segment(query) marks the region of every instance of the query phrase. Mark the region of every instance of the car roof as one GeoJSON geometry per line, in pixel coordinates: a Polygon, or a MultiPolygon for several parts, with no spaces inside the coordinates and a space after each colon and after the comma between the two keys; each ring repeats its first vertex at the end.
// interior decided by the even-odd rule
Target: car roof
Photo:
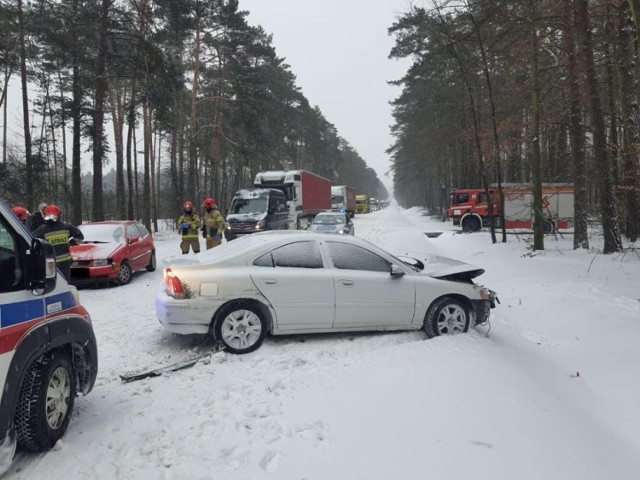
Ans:
{"type": "Polygon", "coordinates": [[[139,223],[138,221],[132,220],[111,220],[107,221],[98,221],[86,222],[81,225],[122,225],[132,223],[139,223]]]}
{"type": "Polygon", "coordinates": [[[346,214],[346,211],[342,209],[332,209],[330,210],[326,210],[319,212],[316,216],[320,215],[333,214],[346,214]]]}
{"type": "Polygon", "coordinates": [[[318,233],[307,230],[276,230],[249,234],[230,242],[226,242],[217,247],[186,258],[181,255],[165,259],[164,264],[169,267],[192,266],[200,265],[233,263],[237,257],[243,257],[248,251],[268,250],[292,242],[304,240],[315,240],[323,242],[330,241],[335,241],[360,245],[373,250],[383,250],[367,241],[361,238],[348,235],[332,235],[330,240],[326,233],[318,233]]]}

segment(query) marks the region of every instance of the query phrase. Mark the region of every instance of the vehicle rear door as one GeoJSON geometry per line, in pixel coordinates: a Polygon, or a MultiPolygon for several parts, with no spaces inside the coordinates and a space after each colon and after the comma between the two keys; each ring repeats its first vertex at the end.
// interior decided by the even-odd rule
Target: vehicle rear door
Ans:
{"type": "Polygon", "coordinates": [[[415,306],[415,282],[410,276],[392,277],[390,273],[391,263],[376,253],[358,245],[337,241],[325,241],[325,245],[333,265],[333,273],[336,301],[336,308],[334,328],[339,329],[348,328],[387,327],[408,325],[412,323],[415,306]]]}
{"type": "Polygon", "coordinates": [[[154,249],[153,236],[149,232],[144,225],[140,223],[136,223],[135,225],[140,235],[140,239],[141,247],[143,254],[142,268],[144,268],[151,263],[151,255],[154,249]]]}
{"type": "Polygon", "coordinates": [[[319,246],[316,241],[299,241],[275,248],[254,260],[251,277],[255,285],[271,304],[276,312],[276,330],[295,332],[330,330],[334,322],[334,287],[333,276],[330,270],[324,268],[319,246]]]}
{"type": "Polygon", "coordinates": [[[140,236],[140,233],[135,224],[131,223],[126,225],[126,241],[128,252],[128,258],[134,271],[139,270],[147,265],[146,247],[140,236]]]}

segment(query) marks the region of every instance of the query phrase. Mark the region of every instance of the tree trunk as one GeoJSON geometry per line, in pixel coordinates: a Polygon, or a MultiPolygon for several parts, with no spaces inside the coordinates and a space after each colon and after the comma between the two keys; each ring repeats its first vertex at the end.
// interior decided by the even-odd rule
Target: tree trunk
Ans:
{"type": "Polygon", "coordinates": [[[149,106],[146,101],[143,105],[143,143],[144,147],[143,156],[143,196],[142,221],[149,231],[151,231],[151,189],[150,166],[150,157],[152,149],[151,144],[151,115],[149,106]]]}
{"type": "MultiPolygon", "coordinates": [[[[83,91],[81,82],[80,65],[80,56],[78,50],[79,39],[77,32],[77,26],[74,19],[72,26],[72,36],[74,39],[74,46],[71,51],[73,58],[72,88],[73,92],[72,115],[72,155],[71,188],[72,210],[71,222],[76,225],[82,224],[82,196],[81,173],[81,139],[82,101],[83,91]]],[[[73,5],[73,18],[77,19],[79,15],[79,8],[80,0],[74,0],[73,5]]]]}
{"type": "Polygon", "coordinates": [[[199,88],[200,60],[200,27],[198,22],[196,26],[195,36],[194,69],[191,97],[191,113],[189,139],[189,158],[188,181],[187,193],[191,201],[195,201],[197,193],[196,177],[198,165],[197,158],[197,137],[198,133],[197,110],[197,96],[199,88]]]}
{"type": "Polygon", "coordinates": [[[137,186],[134,186],[134,169],[132,163],[132,149],[135,149],[134,140],[134,133],[136,126],[136,113],[137,91],[137,83],[136,79],[131,79],[131,93],[127,110],[127,134],[126,153],[127,175],[128,196],[127,211],[127,217],[130,221],[136,218],[134,212],[134,199],[137,192],[137,186]]]}
{"type": "MultiPolygon", "coordinates": [[[[446,31],[444,33],[447,37],[452,54],[461,71],[464,84],[469,98],[471,114],[473,122],[475,146],[484,190],[487,199],[488,213],[490,224],[492,243],[497,243],[495,232],[495,226],[493,212],[493,206],[494,202],[493,197],[490,193],[480,138],[478,115],[474,93],[471,85],[466,67],[456,49],[455,42],[446,31]]],[[[434,1],[442,27],[446,30],[446,26],[440,10],[441,7],[434,1]]]]}
{"type": "Polygon", "coordinates": [[[536,15],[535,0],[531,0],[530,5],[530,42],[532,69],[531,104],[532,102],[532,122],[530,135],[532,148],[533,205],[534,217],[534,243],[533,247],[534,251],[540,250],[544,250],[544,217],[542,199],[542,183],[541,164],[540,141],[540,88],[538,54],[538,39],[536,15]]]}
{"type": "Polygon", "coordinates": [[[109,10],[112,0],[102,0],[101,13],[99,22],[98,41],[98,48],[95,75],[95,91],[93,123],[93,188],[92,221],[100,221],[104,220],[104,204],[102,170],[102,166],[104,154],[103,138],[104,128],[104,106],[107,86],[106,79],[106,69],[107,39],[109,20],[109,10]]]}
{"type": "Polygon", "coordinates": [[[624,233],[631,242],[635,242],[640,236],[640,193],[638,179],[638,145],[640,145],[640,114],[638,103],[637,93],[633,87],[633,78],[628,66],[632,64],[633,53],[629,47],[633,44],[630,40],[626,24],[629,16],[622,3],[619,8],[620,23],[618,44],[619,58],[615,61],[617,81],[619,87],[617,105],[619,106],[622,125],[622,158],[621,181],[623,190],[624,206],[626,216],[624,224],[624,233]]]}
{"type": "Polygon", "coordinates": [[[62,74],[59,60],[57,64],[58,83],[60,90],[59,94],[61,99],[61,109],[60,116],[61,126],[62,148],[61,158],[63,175],[62,179],[64,191],[68,191],[69,186],[68,179],[67,147],[66,132],[66,110],[64,104],[64,94],[62,78],[62,74]]]}
{"type": "Polygon", "coordinates": [[[576,24],[578,32],[580,56],[582,60],[588,95],[588,100],[593,131],[593,143],[594,157],[598,175],[598,181],[600,197],[600,208],[604,239],[604,247],[603,252],[607,254],[622,251],[622,243],[618,223],[616,201],[613,189],[611,165],[607,148],[605,127],[598,86],[598,81],[593,52],[591,31],[588,8],[588,0],[576,0],[576,24]]]}
{"type": "Polygon", "coordinates": [[[636,38],[636,44],[638,49],[638,53],[640,56],[640,0],[627,0],[632,14],[633,21],[635,26],[636,38]]]}
{"type": "Polygon", "coordinates": [[[22,100],[23,120],[23,128],[25,147],[26,177],[26,196],[28,205],[35,205],[33,165],[30,127],[29,118],[28,81],[26,63],[26,47],[24,18],[22,6],[23,4],[22,0],[17,0],[17,7],[19,30],[20,69],[21,73],[22,100]]]}
{"type": "Polygon", "coordinates": [[[109,90],[109,98],[111,109],[116,159],[116,216],[121,219],[127,218],[126,203],[126,193],[124,177],[124,146],[123,133],[125,113],[123,103],[123,99],[126,94],[123,88],[120,87],[120,81],[116,85],[112,85],[109,90]]]}
{"type": "Polygon", "coordinates": [[[496,163],[497,185],[498,198],[500,207],[500,221],[502,236],[502,242],[506,244],[507,238],[504,211],[504,193],[502,187],[502,176],[501,153],[498,130],[497,117],[492,83],[483,40],[479,27],[466,1],[464,1],[475,31],[481,55],[483,73],[485,78],[490,106],[493,137],[493,149],[494,159],[496,163]]]}
{"type": "Polygon", "coordinates": [[[584,148],[584,133],[581,121],[580,96],[580,87],[578,82],[574,30],[574,13],[571,0],[563,0],[564,41],[567,54],[567,71],[569,87],[570,105],[569,138],[571,149],[571,160],[573,165],[574,179],[574,249],[588,249],[589,245],[587,224],[588,214],[586,162],[584,148]]]}

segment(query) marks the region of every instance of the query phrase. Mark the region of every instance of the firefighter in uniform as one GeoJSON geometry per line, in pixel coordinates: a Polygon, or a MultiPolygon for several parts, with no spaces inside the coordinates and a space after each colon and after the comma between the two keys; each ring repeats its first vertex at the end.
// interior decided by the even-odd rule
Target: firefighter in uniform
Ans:
{"type": "Polygon", "coordinates": [[[190,247],[192,248],[194,253],[199,253],[200,249],[198,230],[200,226],[200,220],[197,214],[194,213],[193,208],[193,202],[187,201],[183,205],[184,209],[184,213],[178,220],[178,229],[181,234],[182,239],[180,247],[183,254],[188,254],[190,247]]]}
{"type": "Polygon", "coordinates": [[[202,231],[203,236],[206,240],[206,248],[210,249],[221,244],[224,227],[224,219],[215,202],[212,198],[206,198],[203,202],[206,212],[203,219],[202,231]]]}
{"type": "Polygon", "coordinates": [[[82,233],[79,229],[60,220],[62,212],[60,208],[56,205],[48,205],[43,211],[44,223],[31,233],[34,237],[41,238],[49,242],[53,247],[55,253],[57,268],[60,270],[67,281],[70,279],[71,260],[70,245],[75,245],[82,242],[84,238],[82,233]]]}

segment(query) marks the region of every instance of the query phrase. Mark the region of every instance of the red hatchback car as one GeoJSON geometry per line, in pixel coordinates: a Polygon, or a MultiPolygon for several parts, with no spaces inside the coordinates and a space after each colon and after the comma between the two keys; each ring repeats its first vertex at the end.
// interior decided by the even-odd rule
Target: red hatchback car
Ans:
{"type": "Polygon", "coordinates": [[[129,283],[134,272],[145,269],[150,272],[156,269],[156,260],[154,244],[152,236],[143,224],[135,221],[105,221],[87,223],[78,226],[84,236],[83,243],[71,247],[72,262],[71,267],[71,283],[75,285],[92,284],[103,282],[116,282],[121,286],[129,283]]]}

